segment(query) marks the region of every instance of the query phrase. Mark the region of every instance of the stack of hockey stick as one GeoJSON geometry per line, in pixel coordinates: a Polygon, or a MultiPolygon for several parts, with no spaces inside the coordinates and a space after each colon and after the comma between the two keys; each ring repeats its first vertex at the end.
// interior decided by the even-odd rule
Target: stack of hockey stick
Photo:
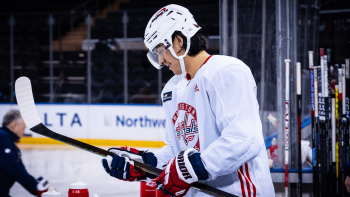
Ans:
{"type": "MultiPolygon", "coordinates": [[[[350,166],[349,151],[349,120],[350,82],[349,59],[345,60],[344,64],[334,64],[331,60],[331,49],[324,50],[322,47],[320,50],[320,66],[314,66],[314,62],[313,51],[309,51],[310,88],[311,108],[311,113],[313,161],[313,192],[315,197],[324,196],[346,196],[347,192],[344,183],[350,166]]],[[[302,172],[301,149],[301,123],[300,119],[301,113],[301,69],[300,63],[296,63],[297,99],[298,133],[298,173],[298,182],[297,186],[298,192],[298,196],[302,196],[302,172]]],[[[289,147],[289,114],[290,110],[289,73],[290,60],[286,58],[286,101],[285,124],[285,194],[288,197],[288,169],[289,147]]]]}
{"type": "Polygon", "coordinates": [[[320,50],[320,66],[314,66],[313,62],[313,51],[309,51],[309,64],[310,74],[311,96],[312,138],[313,160],[313,192],[315,197],[324,196],[346,196],[347,192],[344,184],[349,164],[349,108],[350,86],[349,59],[345,60],[344,64],[334,64],[331,60],[331,49],[324,50],[322,47],[320,50]]]}

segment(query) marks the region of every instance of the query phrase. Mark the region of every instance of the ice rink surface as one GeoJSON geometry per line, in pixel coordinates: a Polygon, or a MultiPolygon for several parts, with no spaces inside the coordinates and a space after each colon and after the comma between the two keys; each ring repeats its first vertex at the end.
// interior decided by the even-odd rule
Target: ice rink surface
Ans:
{"type": "MultiPolygon", "coordinates": [[[[66,145],[21,145],[20,143],[19,148],[21,149],[23,162],[28,172],[36,178],[42,176],[48,179],[51,186],[55,187],[56,191],[60,192],[62,197],[68,197],[69,185],[74,182],[79,177],[83,183],[87,183],[90,197],[97,193],[101,197],[140,197],[140,182],[129,182],[121,181],[108,175],[104,170],[101,163],[101,156],[66,145]]],[[[30,193],[25,190],[20,184],[15,183],[10,192],[11,197],[34,197],[30,193]]],[[[281,187],[280,192],[276,193],[276,197],[284,197],[284,183],[281,187]]],[[[157,148],[148,148],[150,152],[154,152],[160,149],[157,148]]],[[[99,146],[106,150],[110,147],[104,146],[106,147],[99,146]]],[[[303,197],[309,197],[309,194],[303,194],[303,197]]],[[[138,148],[142,150],[146,148],[138,148]]]]}
{"type": "MultiPolygon", "coordinates": [[[[101,197],[140,197],[140,182],[129,182],[121,181],[108,175],[104,170],[101,163],[102,157],[67,145],[53,146],[53,147],[42,145],[29,146],[27,145],[20,145],[23,163],[30,174],[36,178],[42,176],[48,179],[51,186],[55,187],[56,191],[60,192],[62,197],[67,197],[68,195],[69,185],[74,182],[78,177],[83,182],[87,184],[90,196],[97,194],[101,197]]],[[[33,196],[19,184],[15,182],[15,184],[11,189],[9,194],[13,197],[29,197],[33,196]]],[[[159,149],[152,148],[148,150],[153,152],[159,149]]],[[[101,147],[105,149],[109,147],[101,147]]]]}

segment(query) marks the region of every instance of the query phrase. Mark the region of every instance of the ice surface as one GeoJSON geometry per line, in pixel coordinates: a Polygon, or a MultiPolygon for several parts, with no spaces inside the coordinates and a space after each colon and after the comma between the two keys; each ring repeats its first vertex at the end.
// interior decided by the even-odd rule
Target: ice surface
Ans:
{"type": "MultiPolygon", "coordinates": [[[[96,193],[100,197],[136,197],[140,196],[140,182],[129,182],[121,181],[108,175],[104,170],[101,163],[103,157],[78,149],[70,149],[66,150],[62,149],[48,150],[37,149],[25,150],[22,149],[22,159],[27,170],[30,174],[36,178],[40,176],[47,178],[51,186],[55,187],[56,191],[61,193],[61,197],[68,197],[69,184],[75,182],[76,178],[80,178],[82,182],[86,183],[88,186],[89,193],[91,197],[96,193]]],[[[28,192],[19,184],[16,183],[11,189],[9,194],[13,197],[31,197],[32,195],[28,192]]],[[[151,149],[152,153],[158,149],[151,149]]]]}

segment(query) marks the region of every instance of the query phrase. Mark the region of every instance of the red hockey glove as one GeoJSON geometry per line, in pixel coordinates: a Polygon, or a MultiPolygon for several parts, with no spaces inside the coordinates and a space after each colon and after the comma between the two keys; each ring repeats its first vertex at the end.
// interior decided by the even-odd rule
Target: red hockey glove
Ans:
{"type": "Polygon", "coordinates": [[[104,159],[102,159],[102,163],[106,172],[110,175],[116,178],[126,181],[140,181],[146,179],[146,177],[154,178],[155,177],[141,170],[134,167],[134,162],[129,159],[135,160],[154,166],[157,164],[157,160],[153,153],[149,153],[146,151],[141,151],[133,148],[125,147],[119,148],[113,148],[109,149],[110,152],[117,153],[112,157],[108,156],[104,159]]]}
{"type": "Polygon", "coordinates": [[[172,196],[181,197],[185,195],[193,184],[195,182],[199,180],[204,180],[208,178],[207,173],[200,159],[199,153],[195,149],[191,148],[185,151],[182,151],[174,158],[170,160],[164,170],[159,177],[153,180],[157,184],[157,188],[160,189],[164,188],[163,191],[165,194],[170,193],[172,196]],[[189,159],[190,156],[196,154],[196,157],[193,157],[193,159],[189,159]]]}
{"type": "Polygon", "coordinates": [[[39,197],[41,197],[42,193],[47,192],[49,187],[49,185],[48,180],[42,177],[39,177],[37,180],[37,192],[39,197]]]}

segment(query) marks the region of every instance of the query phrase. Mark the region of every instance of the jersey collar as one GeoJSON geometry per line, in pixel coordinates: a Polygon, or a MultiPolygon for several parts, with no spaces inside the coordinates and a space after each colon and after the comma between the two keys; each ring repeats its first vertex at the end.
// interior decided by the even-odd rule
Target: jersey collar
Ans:
{"type": "MultiPolygon", "coordinates": [[[[199,68],[198,70],[205,64],[206,64],[207,61],[213,56],[215,55],[210,55],[205,61],[199,68]]],[[[191,80],[191,78],[189,74],[190,73],[186,73],[186,77],[187,81],[191,80]]],[[[197,70],[197,72],[198,72],[198,71],[197,70]]]]}

